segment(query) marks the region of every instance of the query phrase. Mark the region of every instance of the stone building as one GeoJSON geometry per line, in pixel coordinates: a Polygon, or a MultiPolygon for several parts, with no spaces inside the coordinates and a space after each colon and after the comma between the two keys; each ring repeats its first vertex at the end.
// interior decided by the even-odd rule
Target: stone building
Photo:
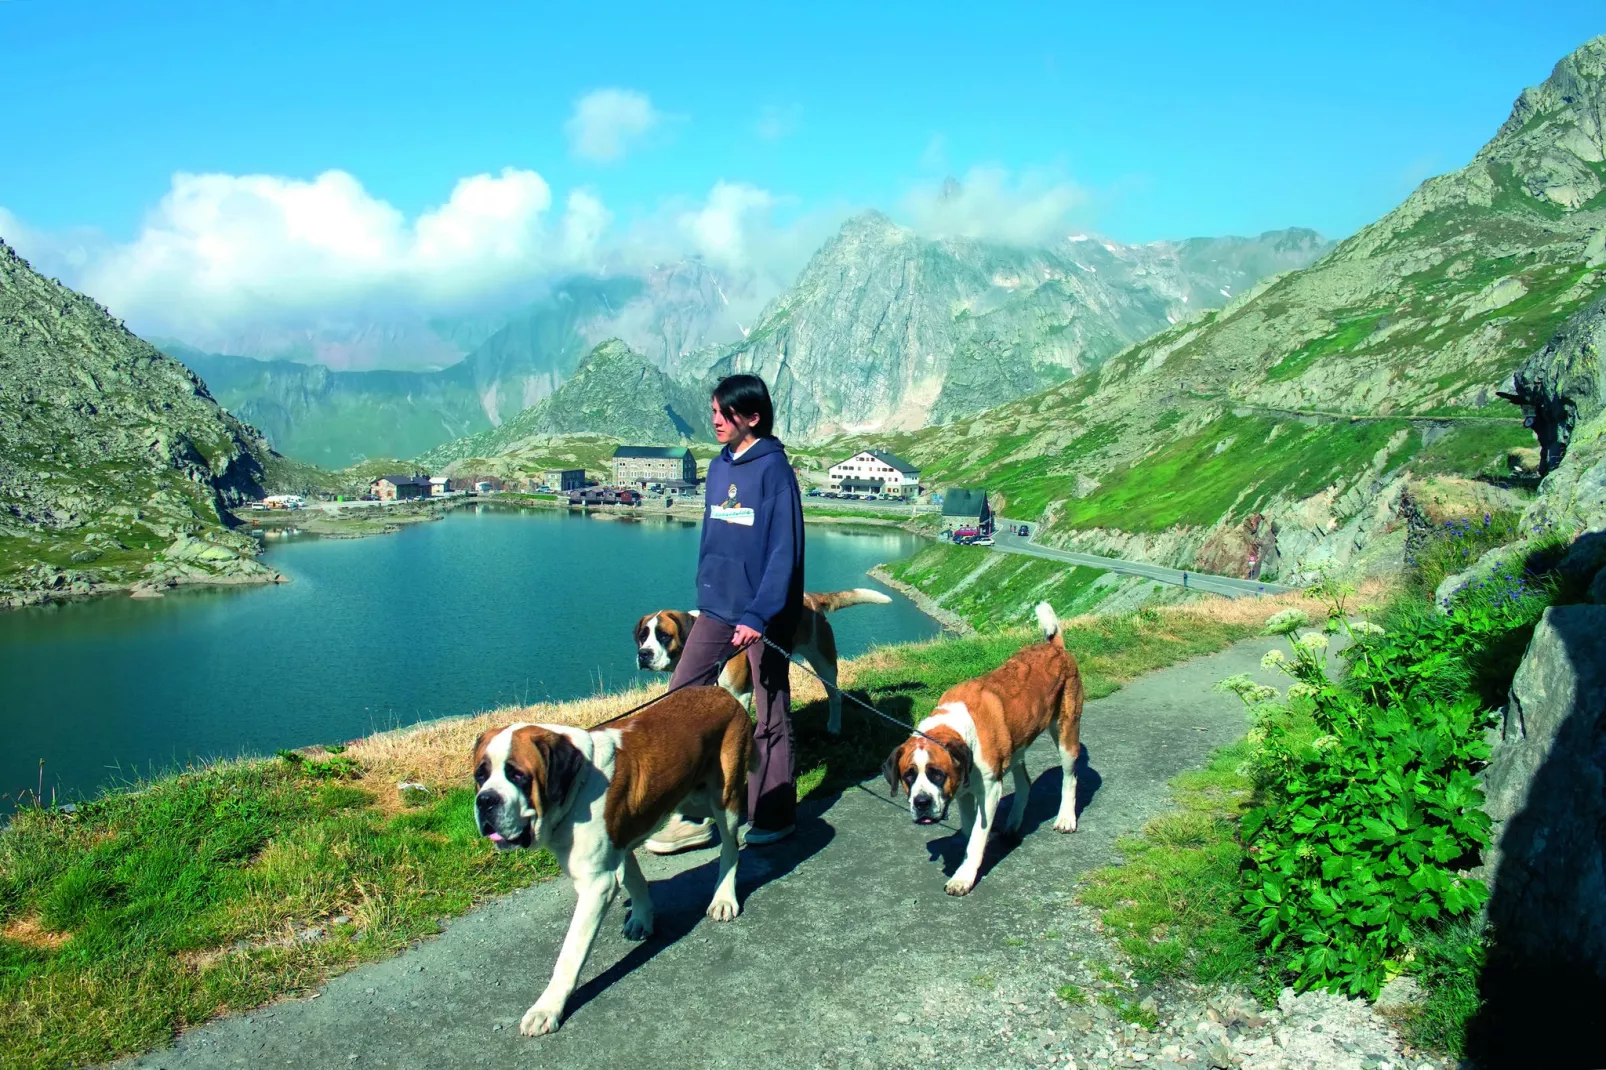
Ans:
{"type": "Polygon", "coordinates": [[[612,483],[617,486],[678,483],[683,484],[695,484],[697,477],[696,461],[688,447],[622,446],[616,449],[612,459],[612,483]]]}

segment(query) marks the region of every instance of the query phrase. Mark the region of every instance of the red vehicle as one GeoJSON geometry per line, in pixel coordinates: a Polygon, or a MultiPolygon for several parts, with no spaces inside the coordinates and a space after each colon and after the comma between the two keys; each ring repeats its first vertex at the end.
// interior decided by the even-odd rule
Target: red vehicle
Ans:
{"type": "Polygon", "coordinates": [[[981,533],[978,528],[967,527],[955,529],[951,535],[952,541],[957,544],[966,544],[980,536],[981,533]]]}

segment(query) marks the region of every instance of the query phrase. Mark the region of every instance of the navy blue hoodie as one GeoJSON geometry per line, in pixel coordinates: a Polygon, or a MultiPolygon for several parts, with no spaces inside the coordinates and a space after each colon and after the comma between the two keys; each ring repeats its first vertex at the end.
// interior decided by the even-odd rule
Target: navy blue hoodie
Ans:
{"type": "Polygon", "coordinates": [[[795,475],[781,443],[771,436],[758,440],[736,459],[727,447],[709,465],[705,494],[706,510],[702,531],[697,578],[699,610],[732,625],[745,625],[761,632],[796,620],[802,606],[804,541],[801,501],[795,475]]]}

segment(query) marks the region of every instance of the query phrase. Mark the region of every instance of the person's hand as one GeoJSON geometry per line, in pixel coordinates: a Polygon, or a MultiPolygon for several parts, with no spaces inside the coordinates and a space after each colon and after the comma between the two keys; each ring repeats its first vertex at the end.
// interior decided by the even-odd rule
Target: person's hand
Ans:
{"type": "Polygon", "coordinates": [[[743,648],[761,639],[761,632],[745,625],[738,625],[735,629],[731,641],[732,645],[739,648],[743,648]]]}

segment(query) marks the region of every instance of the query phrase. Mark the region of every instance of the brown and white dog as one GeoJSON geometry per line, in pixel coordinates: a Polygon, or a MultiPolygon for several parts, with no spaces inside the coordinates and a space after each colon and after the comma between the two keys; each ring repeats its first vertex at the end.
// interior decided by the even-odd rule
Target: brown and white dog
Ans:
{"type": "Polygon", "coordinates": [[[1076,661],[1065,648],[1058,618],[1046,602],[1035,607],[1045,641],[1023,648],[997,669],[949,689],[911,737],[893,751],[882,769],[892,791],[906,790],[914,822],[929,825],[945,818],[950,801],[959,800],[961,836],[969,836],[964,860],[944,889],[949,895],[965,896],[975,885],[1008,773],[1013,773],[1015,792],[1004,833],[1017,836],[1024,816],[1031,783],[1024,761],[1026,749],[1046,728],[1051,730],[1059,752],[1063,777],[1060,805],[1054,827],[1059,832],[1074,832],[1077,826],[1075,765],[1080,753],[1079,727],[1085,694],[1076,661]]]}
{"type": "Polygon", "coordinates": [[[628,939],[644,939],[653,932],[654,916],[650,892],[633,852],[678,811],[692,818],[714,817],[722,838],[718,878],[707,916],[716,921],[732,921],[740,911],[735,891],[738,850],[737,832],[745,802],[753,733],[746,711],[723,689],[713,686],[680,689],[617,725],[592,731],[557,725],[514,724],[485,731],[473,752],[477,826],[500,849],[543,846],[550,850],[576,889],[578,902],[549,983],[521,1021],[521,1033],[533,1036],[556,1031],[606,910],[622,884],[630,903],[623,930],[628,939]]]}
{"type": "MultiPolygon", "coordinates": [[[[839,592],[803,594],[804,608],[797,624],[791,649],[806,660],[817,674],[831,685],[827,689],[829,705],[828,732],[838,735],[841,731],[842,701],[835,687],[838,678],[837,653],[833,630],[826,615],[835,610],[861,604],[889,604],[890,597],[874,589],[858,588],[839,592]]],[[[677,663],[698,611],[661,610],[641,617],[634,631],[639,668],[672,673],[677,663]]],[[[719,676],[719,684],[744,704],[749,704],[753,690],[749,662],[744,652],[731,656],[719,676]]]]}

